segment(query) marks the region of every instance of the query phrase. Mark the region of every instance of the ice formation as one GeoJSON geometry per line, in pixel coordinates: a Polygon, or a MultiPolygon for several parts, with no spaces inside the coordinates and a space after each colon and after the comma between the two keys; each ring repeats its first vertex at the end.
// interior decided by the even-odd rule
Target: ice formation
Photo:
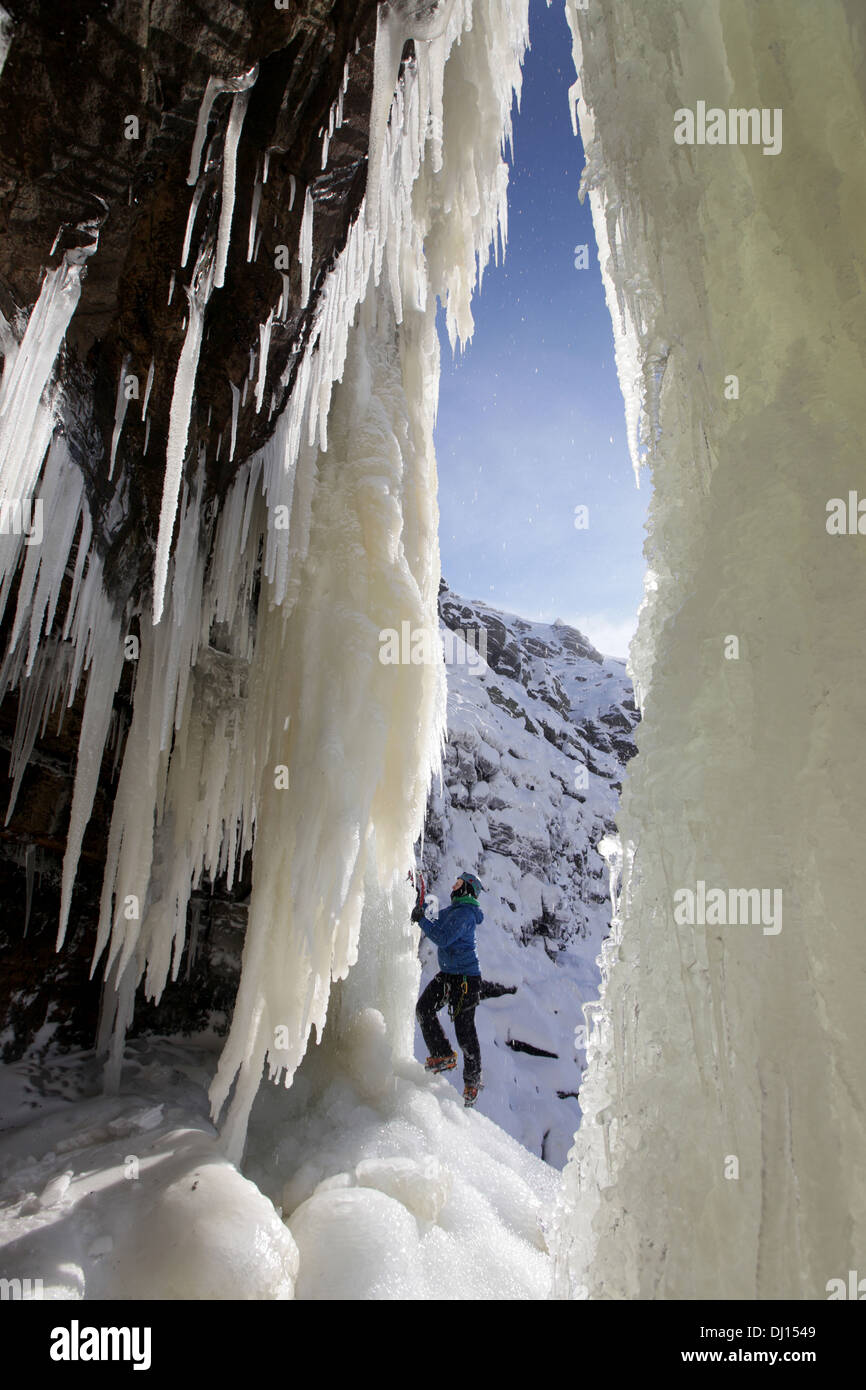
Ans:
{"type": "Polygon", "coordinates": [[[314,208],[311,190],[307,189],[305,199],[300,234],[300,242],[298,255],[301,263],[302,277],[301,303],[302,307],[306,306],[309,300],[313,237],[313,224],[314,208]]]}
{"type": "Polygon", "coordinates": [[[20,344],[10,338],[4,360],[4,369],[0,393],[0,501],[32,498],[53,428],[54,420],[51,403],[43,399],[59,348],[80,297],[82,260],[79,252],[76,258],[67,253],[58,269],[46,273],[39,298],[32,311],[20,344]]]}
{"type": "Polygon", "coordinates": [[[126,1068],[127,1091],[122,1097],[100,1096],[92,1059],[72,1054],[55,1062],[52,1077],[73,1104],[45,1105],[26,1065],[1,1069],[0,1085],[4,1130],[0,1136],[0,1246],[4,1277],[38,1278],[44,1299],[292,1299],[298,1270],[298,1248],[271,1201],[226,1159],[202,1109],[198,1081],[207,1054],[166,1044],[160,1051],[133,1048],[126,1068]]]}
{"type": "Polygon", "coordinates": [[[115,418],[112,436],[108,478],[113,476],[117,450],[128,405],[129,398],[126,392],[126,376],[130,358],[128,354],[123,359],[121,366],[117,394],[115,412],[115,418]]]}
{"type": "Polygon", "coordinates": [[[550,1261],[544,1238],[558,1175],[485,1118],[466,1115],[446,1080],[428,1078],[414,1061],[393,1064],[382,1015],[371,1009],[353,1017],[354,1072],[346,1072],[344,1046],[313,1048],[290,1092],[264,1087],[252,1115],[244,1176],[226,1159],[207,1114],[206,1087],[214,1056],[205,1042],[137,1041],[128,1044],[121,1096],[99,1096],[95,1060],[74,1053],[57,1058],[49,1068],[32,1063],[0,1068],[0,1104],[6,1125],[0,1136],[0,1264],[5,1278],[41,1279],[44,1299],[442,1299],[539,1299],[548,1289],[550,1261]],[[50,1077],[51,1098],[40,1091],[50,1077]]]}
{"type": "Polygon", "coordinates": [[[147,416],[147,411],[155,373],[155,359],[151,358],[147,376],[142,405],[142,421],[146,420],[147,416]]]}
{"type": "Polygon", "coordinates": [[[866,1234],[862,1155],[864,1145],[861,845],[866,752],[855,734],[866,678],[862,641],[851,633],[850,605],[863,584],[858,540],[827,536],[826,499],[846,495],[862,472],[863,259],[850,237],[866,192],[856,132],[866,117],[850,45],[862,55],[863,22],[836,0],[814,12],[676,1],[601,0],[587,15],[569,0],[589,187],[633,445],[652,462],[655,484],[647,555],[651,573],[631,660],[646,705],[618,823],[623,851],[612,859],[617,917],[604,953],[605,989],[594,1014],[581,1102],[584,1117],[566,1173],[555,1249],[559,1297],[822,1299],[829,1280],[858,1265],[866,1234]],[[784,111],[784,149],[772,160],[750,145],[683,148],[674,143],[674,113],[700,102],[784,111]],[[785,926],[774,937],[751,925],[674,925],[673,894],[702,880],[730,888],[782,890],[785,926]]]}
{"type": "Polygon", "coordinates": [[[13,26],[11,18],[6,8],[0,5],[0,73],[1,75],[11,46],[13,34],[13,26]]]}
{"type": "Polygon", "coordinates": [[[255,70],[251,83],[234,96],[225,139],[222,168],[222,190],[216,254],[214,285],[218,288],[223,287],[234,211],[237,150],[244,118],[250,97],[250,88],[256,76],[255,70]]]}
{"type": "Polygon", "coordinates": [[[258,213],[261,201],[263,184],[266,180],[259,176],[256,180],[253,193],[248,234],[247,257],[247,262],[252,262],[256,240],[256,232],[258,213]]]}
{"type": "Polygon", "coordinates": [[[187,290],[190,311],[186,329],[186,334],[176,373],[171,405],[165,472],[154,572],[153,623],[158,623],[163,613],[171,544],[175,523],[190,422],[204,323],[204,314],[214,283],[213,247],[205,246],[196,266],[191,289],[187,290]]]}
{"type": "MultiPolygon", "coordinates": [[[[655,469],[647,593],[631,661],[646,713],[610,860],[614,922],[591,1024],[581,1126],[559,1199],[555,1290],[560,1297],[822,1298],[828,1280],[856,1266],[866,1232],[866,1198],[853,1184],[864,1142],[859,816],[866,756],[856,738],[866,671],[846,610],[863,579],[857,539],[827,536],[827,496],[847,496],[860,474],[863,261],[845,240],[863,202],[863,97],[850,56],[863,28],[842,0],[787,25],[753,6],[598,0],[590,12],[567,0],[579,79],[574,93],[634,461],[655,469]],[[771,161],[751,146],[681,147],[674,142],[674,112],[706,99],[785,110],[785,148],[771,161]],[[769,937],[749,927],[674,926],[672,894],[699,881],[784,892],[784,931],[769,937]]],[[[231,1157],[239,1158],[261,1073],[325,1086],[335,1117],[358,1120],[374,1086],[383,1106],[411,1055],[417,964],[402,883],[438,757],[444,709],[441,667],[385,667],[376,659],[381,629],[434,625],[438,567],[433,429],[438,365],[435,302],[444,300],[452,343],[472,333],[471,291],[505,222],[506,171],[501,156],[526,38],[526,0],[400,1],[379,8],[367,195],[341,254],[320,285],[292,392],[268,444],[242,464],[216,518],[203,508],[203,459],[187,457],[197,360],[209,298],[225,277],[235,200],[235,156],[253,71],[233,81],[211,79],[200,110],[187,179],[194,192],[181,260],[193,259],[185,340],[175,374],[151,622],[143,623],[133,709],[111,826],[98,935],[108,974],[105,1038],[113,1031],[110,1079],[120,1078],[124,1029],[140,979],[153,998],[180,966],[190,889],[255,853],[243,971],[232,1027],[210,1093],[231,1157]],[[222,162],[218,235],[194,247],[202,158],[222,162]]],[[[118,615],[105,594],[82,483],[66,454],[54,369],[93,241],[47,273],[27,325],[1,323],[5,360],[0,396],[0,501],[41,503],[66,551],[36,556],[24,533],[0,535],[0,607],[21,583],[0,683],[21,690],[13,750],[14,789],[44,720],[88,681],[63,885],[65,921],[133,609],[118,615]],[[60,584],[74,552],[70,594],[59,611],[60,584]]],[[[422,1233],[441,1268],[440,1175],[411,1144],[415,1081],[391,1117],[403,1149],[339,1152],[322,1107],[303,1116],[338,1166],[297,1181],[291,1242],[272,1229],[269,1288],[291,1291],[301,1249],[312,1286],[347,1219],[371,1253],[383,1224],[417,1255],[408,1274],[424,1296],[422,1233]]],[[[311,301],[315,196],[306,188],[299,251],[303,303],[311,301]]],[[[39,1200],[63,1202],[63,1173],[50,1172],[39,1200]]],[[[268,318],[260,335],[256,405],[261,407],[268,318]]],[[[219,1201],[245,1200],[231,1178],[219,1201]]]]}
{"type": "MultiPolygon", "coordinates": [[[[232,1157],[238,1158],[265,1059],[272,1076],[291,1081],[313,1030],[323,1035],[331,985],[357,966],[362,915],[372,891],[379,905],[380,959],[389,933],[404,936],[405,878],[439,752],[444,719],[444,670],[440,665],[389,667],[379,662],[379,631],[407,620],[422,628],[434,623],[439,573],[432,432],[438,379],[437,296],[444,302],[453,340],[471,334],[470,293],[500,229],[506,173],[501,154],[527,37],[526,0],[458,0],[426,15],[393,5],[389,25],[417,43],[401,74],[377,61],[374,199],[365,199],[342,253],[322,282],[293,392],[269,442],[241,466],[217,517],[202,510],[203,467],[187,458],[198,361],[208,304],[225,277],[234,206],[236,152],[255,69],[234,80],[211,79],[201,104],[187,179],[194,192],[180,262],[192,259],[185,338],[174,375],[150,623],[142,623],[132,711],[110,828],[96,955],[108,974],[102,1043],[112,1038],[109,1083],[119,1081],[124,1033],[139,979],[154,999],[180,965],[190,891],[206,876],[233,875],[244,853],[256,845],[242,978],[232,1024],[211,1093],[232,1157]],[[222,158],[218,231],[195,233],[205,145],[215,122],[206,164],[222,158]],[[449,124],[444,119],[446,62],[453,78],[449,124]]],[[[44,713],[59,696],[71,699],[86,672],[88,684],[63,885],[62,936],[123,656],[123,639],[135,610],[115,614],[102,589],[85,516],[78,529],[77,586],[66,621],[71,648],[54,674],[37,651],[17,741],[24,759],[44,713]]],[[[9,345],[0,414],[4,487],[36,479],[56,421],[45,388],[77,297],[79,266],[65,263],[47,278],[20,345],[9,345]]],[[[405,976],[399,1000],[389,998],[385,978],[367,970],[365,1007],[381,1008],[397,1055],[412,1056],[412,983],[405,976]]],[[[40,587],[35,573],[20,587],[18,628],[31,627],[31,653],[64,569],[60,555],[40,587]]],[[[315,197],[306,189],[299,250],[304,304],[310,297],[315,197]]],[[[286,289],[280,278],[249,377],[261,409],[271,322],[286,289]]],[[[7,680],[25,679],[22,640],[7,661],[7,680]]],[[[42,484],[48,506],[59,483],[47,466],[42,484]]],[[[8,580],[22,547],[14,536],[9,552],[8,580]]],[[[232,454],[239,404],[233,387],[232,454]]]]}

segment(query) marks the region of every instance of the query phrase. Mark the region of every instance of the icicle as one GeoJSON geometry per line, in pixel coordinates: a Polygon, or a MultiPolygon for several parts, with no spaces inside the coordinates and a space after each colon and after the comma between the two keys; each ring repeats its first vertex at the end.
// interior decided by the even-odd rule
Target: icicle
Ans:
{"type": "Polygon", "coordinates": [[[155,368],[155,359],[152,358],[149,367],[146,382],[142,408],[142,422],[146,420],[148,406],[154,378],[155,368]]]}
{"type": "Polygon", "coordinates": [[[9,652],[15,649],[25,625],[29,620],[30,638],[26,674],[30,675],[47,611],[46,630],[50,629],[83,504],[83,480],[79,469],[72,466],[64,437],[56,433],[49,450],[37,505],[40,509],[42,534],[51,536],[52,545],[28,545],[19,583],[17,607],[9,642],[9,652]]]}
{"type": "Polygon", "coordinates": [[[248,264],[252,259],[255,242],[256,227],[259,208],[262,196],[263,181],[257,173],[252,199],[248,238],[247,257],[248,264]]]}
{"type": "Polygon", "coordinates": [[[150,433],[151,421],[150,417],[147,418],[145,430],[145,437],[143,449],[143,455],[147,454],[150,433]]]}
{"type": "Polygon", "coordinates": [[[290,212],[293,208],[296,190],[296,180],[294,174],[290,174],[289,177],[290,192],[288,209],[290,212]]]}
{"type": "Polygon", "coordinates": [[[268,354],[274,313],[270,312],[264,325],[260,325],[259,331],[260,337],[259,369],[256,390],[256,414],[261,411],[266,378],[268,354]]]}
{"type": "Polygon", "coordinates": [[[377,30],[374,61],[373,87],[370,110],[366,203],[374,220],[378,219],[380,192],[384,175],[384,162],[383,153],[387,140],[389,115],[394,99],[401,58],[406,40],[411,36],[407,29],[405,17],[399,8],[392,10],[390,6],[379,6],[377,13],[377,30]]]}
{"type": "Polygon", "coordinates": [[[240,393],[238,388],[230,381],[230,385],[232,396],[232,414],[229,461],[234,460],[237,433],[237,429],[240,399],[240,393]]]}
{"type": "Polygon", "coordinates": [[[112,478],[116,458],[116,454],[128,405],[128,400],[125,388],[125,380],[130,360],[130,355],[126,354],[122,361],[116,401],[114,425],[112,436],[108,477],[112,478]]]}
{"type": "Polygon", "coordinates": [[[107,598],[103,598],[94,620],[93,661],[91,666],[78,746],[75,781],[62,873],[60,917],[56,949],[60,949],[64,941],[76,872],[85,830],[91,814],[116,691],[123,666],[124,652],[120,623],[107,598]]]}
{"type": "Polygon", "coordinates": [[[327,164],[328,154],[330,139],[330,134],[326,133],[323,141],[321,161],[321,169],[325,171],[327,164]]]}
{"type": "Polygon", "coordinates": [[[270,148],[264,152],[263,162],[262,183],[267,185],[269,170],[270,148]]]}
{"type": "MultiPolygon", "coordinates": [[[[174,294],[176,274],[174,270],[171,273],[167,304],[170,305],[174,294]]],[[[185,264],[184,260],[183,264],[185,264]]]]}
{"type": "Polygon", "coordinates": [[[250,88],[246,87],[235,95],[233,99],[223,153],[222,190],[214,280],[214,286],[218,288],[223,286],[233,218],[235,195],[237,150],[243,123],[250,97],[250,88]]]}
{"type": "Polygon", "coordinates": [[[208,79],[200,105],[196,130],[191,153],[190,165],[187,177],[187,185],[192,186],[198,182],[202,150],[204,145],[210,113],[217,94],[227,89],[222,79],[212,76],[208,79]]]}
{"type": "Polygon", "coordinates": [[[191,153],[190,167],[187,178],[187,185],[192,186],[198,182],[202,151],[204,146],[211,109],[216,98],[219,94],[227,92],[242,93],[253,85],[258,75],[258,64],[238,78],[225,79],[213,76],[208,79],[200,106],[196,130],[191,153]]]}
{"type": "Polygon", "coordinates": [[[11,17],[5,8],[0,4],[0,73],[1,75],[10,49],[14,31],[11,17]]]}
{"type": "Polygon", "coordinates": [[[580,98],[580,82],[578,78],[569,88],[568,95],[568,103],[571,117],[572,129],[575,138],[579,137],[578,109],[580,98]]]}
{"type": "Polygon", "coordinates": [[[282,292],[280,302],[278,318],[283,322],[286,321],[288,313],[290,289],[290,276],[285,272],[281,272],[282,278],[282,292]]]}
{"type": "Polygon", "coordinates": [[[196,267],[192,290],[187,290],[189,305],[189,324],[177,367],[170,411],[169,432],[166,451],[166,465],[154,570],[153,624],[159,623],[163,610],[169,558],[189,428],[202,336],[204,311],[212,288],[213,266],[208,247],[196,267]]]}
{"type": "Polygon", "coordinates": [[[310,295],[313,240],[313,200],[309,187],[306,192],[300,235],[299,255],[302,273],[301,308],[306,307],[310,295]]]}
{"type": "Polygon", "coordinates": [[[0,501],[11,499],[21,501],[32,496],[44,454],[30,447],[42,406],[42,394],[50,376],[61,342],[80,298],[82,262],[96,246],[67,254],[59,267],[45,276],[39,298],[32,312],[18,350],[7,353],[0,390],[0,501]]]}
{"type": "MultiPolygon", "coordinates": [[[[186,226],[181,258],[181,268],[185,268],[188,259],[195,220],[204,188],[204,181],[200,180],[197,184],[191,200],[186,226]]],[[[172,285],[175,280],[172,276],[172,285]]]]}

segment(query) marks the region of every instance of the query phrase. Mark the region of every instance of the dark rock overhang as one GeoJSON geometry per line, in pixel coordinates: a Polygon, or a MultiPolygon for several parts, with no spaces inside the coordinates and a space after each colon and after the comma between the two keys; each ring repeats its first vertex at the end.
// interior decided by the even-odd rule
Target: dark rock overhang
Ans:
{"type": "MultiPolygon", "coordinates": [[[[187,453],[193,457],[205,446],[209,498],[222,498],[239,464],[268,439],[288,395],[325,272],[341,249],[364,194],[377,0],[287,0],[287,7],[216,0],[200,5],[184,0],[64,0],[7,0],[13,37],[0,84],[0,308],[12,323],[36,302],[46,270],[56,267],[67,249],[99,243],[87,262],[81,299],[68,329],[61,373],[68,399],[67,426],[74,455],[87,479],[97,543],[104,554],[106,583],[119,602],[148,588],[156,541],[172,392],[183,339],[194,253],[180,266],[192,188],[186,183],[198,115],[209,77],[234,78],[259,65],[238,145],[236,192],[225,285],[214,292],[207,307],[187,453]],[[230,381],[241,387],[259,344],[259,331],[285,286],[276,262],[280,245],[289,249],[289,290],[272,330],[262,410],[250,390],[239,412],[234,460],[227,459],[233,406],[230,381]],[[151,361],[155,364],[149,405],[150,436],[133,399],[126,413],[112,480],[108,476],[120,371],[136,376],[142,398],[151,361]],[[314,201],[311,297],[302,307],[299,237],[307,188],[314,201]],[[256,257],[247,262],[251,208],[257,181],[260,186],[256,257]],[[345,82],[341,126],[333,130],[323,170],[323,135],[345,82]]],[[[232,95],[225,93],[215,101],[207,135],[215,138],[213,165],[205,178],[193,244],[219,216],[220,140],[232,95]]]]}
{"type": "MultiPolygon", "coordinates": [[[[239,467],[272,433],[291,386],[328,268],[339,254],[364,196],[377,0],[288,0],[288,5],[160,0],[4,0],[13,38],[0,81],[0,310],[19,333],[45,279],[71,248],[99,245],[86,262],[80,298],[56,366],[65,398],[62,427],[86,483],[106,584],[118,608],[146,610],[155,554],[174,378],[182,346],[196,242],[212,233],[219,215],[221,145],[232,94],[217,97],[208,129],[214,167],[205,175],[191,255],[184,271],[180,262],[193,189],[187,181],[199,110],[210,77],[235,78],[259,65],[239,140],[233,224],[225,280],[208,301],[187,449],[187,464],[206,448],[208,501],[221,501],[239,467]],[[234,384],[243,386],[261,327],[285,286],[274,260],[281,244],[290,250],[285,311],[273,323],[262,411],[250,390],[238,416],[234,460],[216,442],[231,429],[234,384]],[[134,399],[127,409],[112,478],[108,474],[121,368],[137,378],[142,398],[151,360],[155,365],[146,426],[134,399]],[[303,307],[298,244],[307,188],[315,202],[310,297],[303,307]],[[248,232],[256,183],[260,183],[258,254],[248,263],[248,232]],[[323,136],[343,86],[342,124],[334,129],[323,170],[323,136]],[[126,139],[130,115],[137,119],[138,139],[126,139]]],[[[59,727],[55,712],[28,765],[14,812],[0,828],[0,950],[0,1021],[13,1032],[10,1057],[57,1026],[56,1042],[92,1042],[100,990],[99,979],[88,979],[119,751],[129,722],[131,667],[116,694],[114,723],[80,863],[66,948],[55,955],[60,876],[77,756],[83,685],[59,727]]],[[[178,985],[170,985],[159,1019],[162,1028],[195,1019],[201,969],[222,978],[209,954],[217,907],[230,914],[229,938],[250,877],[247,864],[237,886],[210,885],[194,906],[202,914],[201,961],[190,976],[196,933],[178,985]]],[[[12,689],[0,705],[0,818],[9,800],[8,764],[19,708],[19,692],[12,689]]],[[[0,649],[5,647],[14,608],[11,602],[0,632],[0,649]]],[[[225,1005],[228,1012],[234,977],[228,972],[225,1005]]],[[[201,998],[214,1005],[213,977],[201,998]]]]}

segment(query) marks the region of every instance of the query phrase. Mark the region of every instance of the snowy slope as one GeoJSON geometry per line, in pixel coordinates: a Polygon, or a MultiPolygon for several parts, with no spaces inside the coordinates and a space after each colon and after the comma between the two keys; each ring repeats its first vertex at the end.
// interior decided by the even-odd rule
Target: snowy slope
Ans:
{"type": "MultiPolygon", "coordinates": [[[[597,998],[599,975],[596,959],[611,919],[607,868],[596,846],[613,826],[626,762],[635,751],[631,736],[637,717],[624,662],[599,655],[583,636],[565,624],[533,623],[460,598],[443,585],[439,603],[442,626],[465,637],[445,637],[448,672],[448,732],[441,785],[434,787],[427,815],[423,863],[429,890],[445,905],[459,869],[477,872],[486,888],[481,904],[486,917],[477,934],[482,977],[517,991],[484,1001],[476,1013],[485,1077],[478,1108],[533,1152],[560,1168],[565,1162],[581,1114],[577,1096],[585,1052],[575,1030],[583,1026],[582,1004],[597,998]]],[[[424,985],[437,970],[435,948],[426,939],[422,946],[424,985]]],[[[427,1051],[416,1029],[416,1057],[423,1059],[427,1051]]]]}
{"type": "Polygon", "coordinates": [[[226,1156],[208,1116],[207,1092],[218,1057],[218,1040],[141,1039],[128,1045],[118,1095],[103,1095],[101,1070],[92,1054],[37,1052],[0,1072],[0,1277],[20,1282],[9,1296],[46,1299],[315,1300],[541,1299],[548,1296],[552,1272],[547,1246],[558,1176],[481,1116],[467,1113],[445,1081],[427,1076],[411,1058],[394,1064],[381,1015],[370,1009],[354,1029],[355,1076],[347,1076],[336,1048],[313,1047],[291,1089],[263,1086],[254,1108],[243,1174],[226,1156]]]}

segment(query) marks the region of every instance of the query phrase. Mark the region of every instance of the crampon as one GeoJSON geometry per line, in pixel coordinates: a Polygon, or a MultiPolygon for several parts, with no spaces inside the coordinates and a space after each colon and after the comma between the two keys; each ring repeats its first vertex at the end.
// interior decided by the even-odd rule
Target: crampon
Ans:
{"type": "Polygon", "coordinates": [[[457,1057],[456,1053],[452,1053],[445,1056],[439,1057],[428,1057],[425,1064],[425,1070],[436,1073],[454,1069],[457,1064],[457,1057]]]}

